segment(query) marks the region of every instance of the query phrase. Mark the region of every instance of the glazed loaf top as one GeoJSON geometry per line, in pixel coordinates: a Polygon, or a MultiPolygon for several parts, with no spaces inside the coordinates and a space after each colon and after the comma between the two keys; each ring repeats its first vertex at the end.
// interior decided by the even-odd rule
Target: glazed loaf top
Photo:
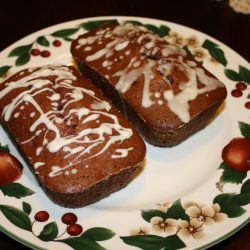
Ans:
{"type": "Polygon", "coordinates": [[[50,65],[39,68],[34,68],[21,71],[12,76],[0,85],[0,113],[2,123],[11,134],[32,168],[46,187],[56,192],[63,193],[75,193],[80,192],[103,179],[127,167],[134,166],[143,161],[145,154],[145,144],[134,129],[102,95],[100,91],[87,79],[83,78],[75,68],[59,65],[50,65]]]}
{"type": "Polygon", "coordinates": [[[163,130],[174,129],[186,123],[216,103],[222,101],[226,96],[226,89],[224,85],[182,49],[168,42],[140,26],[135,26],[129,23],[117,25],[111,24],[103,26],[95,30],[85,33],[72,42],[71,51],[73,56],[78,63],[85,63],[109,81],[117,91],[121,93],[125,100],[148,125],[163,130]]]}

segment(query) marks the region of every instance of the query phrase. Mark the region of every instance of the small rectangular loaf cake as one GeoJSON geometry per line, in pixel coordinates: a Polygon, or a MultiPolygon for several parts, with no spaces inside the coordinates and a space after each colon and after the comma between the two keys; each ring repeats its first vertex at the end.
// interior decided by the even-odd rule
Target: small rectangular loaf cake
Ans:
{"type": "Polygon", "coordinates": [[[95,202],[128,184],[136,170],[145,157],[145,144],[131,124],[115,109],[90,80],[83,78],[77,70],[72,67],[57,65],[49,65],[43,67],[26,69],[15,74],[0,85],[0,107],[1,123],[11,136],[47,194],[55,203],[67,207],[80,207],[95,202]]]}
{"type": "Polygon", "coordinates": [[[92,80],[104,92],[132,123],[136,125],[141,134],[149,143],[160,146],[175,146],[205,126],[211,119],[215,112],[226,97],[226,89],[224,85],[182,49],[168,42],[142,27],[129,24],[108,24],[79,36],[71,44],[71,52],[81,72],[92,80]]]}

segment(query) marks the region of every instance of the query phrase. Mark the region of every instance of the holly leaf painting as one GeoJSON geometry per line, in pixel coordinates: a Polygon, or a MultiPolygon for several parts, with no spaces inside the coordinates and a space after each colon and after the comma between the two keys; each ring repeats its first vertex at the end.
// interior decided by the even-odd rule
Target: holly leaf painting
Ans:
{"type": "Polygon", "coordinates": [[[35,192],[19,183],[12,183],[2,186],[0,186],[0,190],[2,191],[4,195],[11,197],[20,198],[24,197],[29,196],[35,193],[35,192]]]}
{"type": "Polygon", "coordinates": [[[230,80],[235,81],[242,81],[246,83],[250,84],[250,70],[241,65],[239,65],[238,72],[234,70],[230,69],[225,69],[224,72],[225,74],[230,80]]]}
{"type": "Polygon", "coordinates": [[[30,50],[32,47],[33,43],[26,45],[24,45],[17,47],[10,52],[8,56],[11,57],[16,57],[16,56],[18,57],[25,54],[28,54],[30,50]]]}
{"type": "Polygon", "coordinates": [[[178,201],[175,201],[171,207],[167,210],[166,217],[169,218],[176,219],[180,219],[188,221],[190,221],[190,217],[186,214],[184,208],[183,208],[180,200],[176,200],[178,201]]]}
{"type": "Polygon", "coordinates": [[[95,29],[101,26],[101,25],[108,24],[118,24],[118,21],[115,19],[108,19],[106,20],[100,20],[85,22],[79,25],[81,27],[88,31],[95,29]]]}
{"type": "Polygon", "coordinates": [[[58,233],[58,228],[56,222],[51,222],[44,226],[44,227],[40,233],[38,237],[40,239],[44,241],[49,241],[53,240],[57,237],[58,233]]]}
{"type": "Polygon", "coordinates": [[[6,152],[10,152],[10,150],[8,146],[9,145],[1,145],[0,143],[0,151],[6,152]]]}
{"type": "Polygon", "coordinates": [[[8,70],[12,67],[7,65],[5,66],[0,67],[0,77],[3,77],[8,71],[8,70]]]}
{"type": "Polygon", "coordinates": [[[54,31],[51,35],[55,37],[58,37],[63,38],[68,37],[76,33],[79,29],[80,28],[68,28],[70,29],[65,29],[59,30],[55,32],[54,31]]]}
{"type": "Polygon", "coordinates": [[[141,249],[146,250],[158,250],[162,249],[165,245],[165,239],[166,238],[155,235],[136,235],[132,236],[128,236],[122,237],[121,238],[124,242],[125,243],[132,246],[135,246],[141,249]]]}
{"type": "Polygon", "coordinates": [[[239,127],[242,135],[247,138],[250,138],[250,124],[245,123],[243,122],[239,122],[239,127]]]}
{"type": "Polygon", "coordinates": [[[220,63],[225,66],[227,65],[227,61],[224,54],[223,50],[219,48],[219,46],[213,42],[207,39],[206,38],[202,45],[203,48],[207,49],[212,58],[213,58],[220,63]]]}
{"type": "Polygon", "coordinates": [[[12,206],[4,205],[0,205],[0,210],[8,220],[18,227],[25,230],[30,231],[31,231],[32,225],[29,217],[26,213],[19,209],[12,206]]]}
{"type": "Polygon", "coordinates": [[[94,241],[86,237],[85,237],[79,236],[81,237],[77,237],[69,238],[61,240],[56,240],[59,242],[65,243],[66,244],[73,248],[73,249],[78,250],[88,249],[89,250],[105,250],[105,248],[101,246],[101,245],[94,241]]]}
{"type": "Polygon", "coordinates": [[[50,44],[48,40],[45,36],[39,36],[36,40],[37,43],[42,46],[49,47],[50,44]]]}
{"type": "Polygon", "coordinates": [[[238,184],[242,183],[245,178],[246,178],[247,174],[246,172],[240,172],[235,170],[231,168],[224,162],[219,166],[220,167],[218,168],[223,170],[222,174],[220,178],[220,181],[226,183],[231,183],[238,184]]]}
{"type": "Polygon", "coordinates": [[[150,209],[148,210],[142,210],[141,215],[144,220],[148,222],[150,222],[153,217],[160,217],[164,219],[166,219],[166,213],[160,210],[154,209],[150,209]]]}
{"type": "Polygon", "coordinates": [[[82,237],[86,237],[94,241],[102,241],[107,240],[113,237],[115,234],[112,230],[105,228],[99,227],[95,227],[87,230],[82,234],[82,237]]]}
{"type": "Polygon", "coordinates": [[[28,215],[30,215],[30,214],[32,210],[31,205],[25,202],[22,202],[22,207],[24,212],[28,215]]]}
{"type": "Polygon", "coordinates": [[[186,247],[185,243],[176,235],[172,235],[165,238],[165,246],[167,246],[163,249],[165,250],[173,250],[180,249],[186,247]]]}
{"type": "Polygon", "coordinates": [[[214,204],[217,203],[220,205],[220,211],[223,213],[228,214],[226,215],[230,218],[234,218],[239,217],[245,213],[247,211],[241,207],[241,202],[239,203],[237,203],[237,199],[233,198],[235,195],[236,194],[229,193],[225,193],[216,196],[213,201],[214,204]]]}

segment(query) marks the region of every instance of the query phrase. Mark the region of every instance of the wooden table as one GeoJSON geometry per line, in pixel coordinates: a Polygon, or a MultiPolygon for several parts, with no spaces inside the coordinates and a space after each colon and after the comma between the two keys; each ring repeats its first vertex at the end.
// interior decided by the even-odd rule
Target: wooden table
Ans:
{"type": "MultiPolygon", "coordinates": [[[[3,1],[6,3],[1,3],[1,9],[0,20],[1,28],[0,51],[17,40],[31,33],[46,27],[59,23],[80,18],[95,16],[114,15],[143,16],[175,22],[201,31],[221,41],[236,51],[247,60],[250,61],[250,15],[245,15],[237,13],[228,6],[228,1],[204,0],[185,0],[161,1],[155,0],[150,2],[137,0],[131,1],[121,1],[110,0],[100,1],[96,0],[88,1],[72,1],[56,0],[52,1],[46,0],[40,1],[35,0],[31,1],[3,1]]],[[[229,238],[209,249],[219,249],[232,250],[236,249],[245,250],[250,249],[250,224],[249,224],[229,238]]],[[[23,250],[28,248],[19,243],[0,232],[0,249],[12,250],[16,249],[23,250]]]]}

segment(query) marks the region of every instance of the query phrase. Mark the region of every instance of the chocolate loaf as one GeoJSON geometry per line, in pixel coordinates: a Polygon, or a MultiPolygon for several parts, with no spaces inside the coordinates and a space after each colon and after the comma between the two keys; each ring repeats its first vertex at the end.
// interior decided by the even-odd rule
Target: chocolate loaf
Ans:
{"type": "Polygon", "coordinates": [[[0,85],[0,107],[1,123],[14,140],[31,169],[36,175],[41,185],[49,197],[57,204],[67,207],[80,207],[95,202],[127,185],[138,167],[144,159],[145,153],[145,144],[131,124],[127,121],[123,117],[102,94],[100,90],[95,87],[90,80],[83,78],[77,70],[72,67],[57,65],[50,65],[42,67],[23,70],[15,74],[0,85]]]}
{"type": "Polygon", "coordinates": [[[166,41],[142,27],[129,24],[108,24],[79,36],[71,44],[71,53],[81,72],[93,81],[117,107],[137,128],[143,137],[150,143],[159,146],[168,147],[176,145],[206,126],[227,95],[226,89],[224,85],[182,49],[166,41]]]}

